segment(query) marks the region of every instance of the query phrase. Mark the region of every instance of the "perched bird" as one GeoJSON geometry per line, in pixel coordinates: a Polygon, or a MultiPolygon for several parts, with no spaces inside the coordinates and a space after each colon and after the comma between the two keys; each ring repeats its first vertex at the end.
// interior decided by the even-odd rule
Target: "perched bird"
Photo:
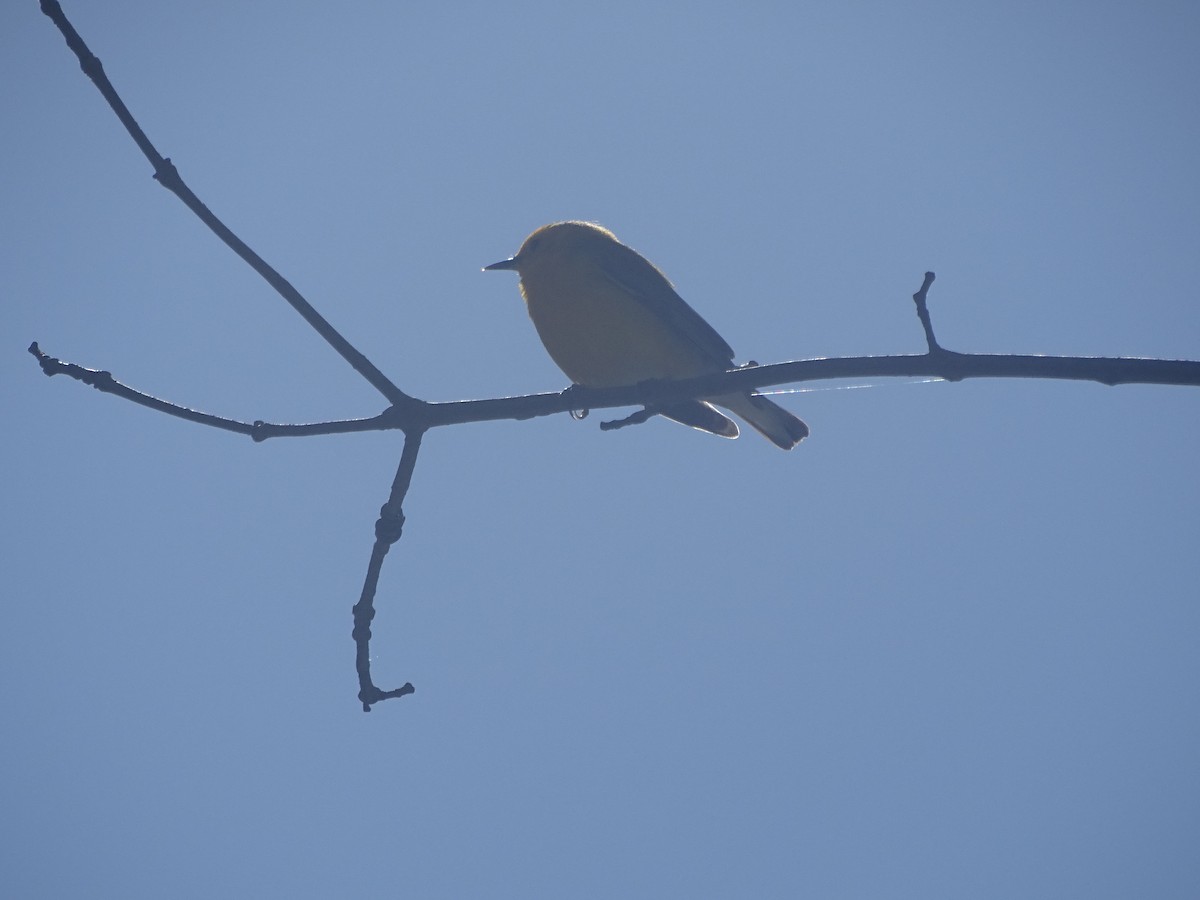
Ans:
{"type": "MultiPolygon", "coordinates": [[[[682,379],[733,368],[733,351],[723,338],[677,294],[668,279],[651,263],[600,225],[579,220],[548,224],[531,233],[514,257],[486,266],[485,270],[513,269],[520,275],[520,288],[530,316],[548,353],[573,383],[591,387],[628,386],[652,379],[682,379]]],[[[714,407],[714,403],[736,414],[781,448],[790,449],[810,433],[804,422],[767,398],[747,392],[735,392],[698,400],[681,401],[660,410],[669,419],[722,437],[737,438],[738,426],[714,407]]]]}

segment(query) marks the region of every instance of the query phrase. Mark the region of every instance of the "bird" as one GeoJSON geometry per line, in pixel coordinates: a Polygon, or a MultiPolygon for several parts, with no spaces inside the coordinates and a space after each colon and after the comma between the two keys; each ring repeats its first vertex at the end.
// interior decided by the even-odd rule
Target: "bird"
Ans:
{"type": "MultiPolygon", "coordinates": [[[[733,369],[734,351],[715,329],[678,295],[671,283],[655,265],[603,227],[588,221],[564,221],[547,224],[530,233],[514,256],[484,267],[484,271],[512,270],[518,273],[527,311],[548,354],[574,384],[589,387],[629,386],[653,379],[681,379],[733,369]]],[[[777,446],[788,451],[809,434],[808,426],[792,413],[763,396],[749,392],[734,392],[669,404],[657,412],[672,420],[728,439],[739,436],[738,425],[715,407],[719,406],[737,415],[777,446]]]]}

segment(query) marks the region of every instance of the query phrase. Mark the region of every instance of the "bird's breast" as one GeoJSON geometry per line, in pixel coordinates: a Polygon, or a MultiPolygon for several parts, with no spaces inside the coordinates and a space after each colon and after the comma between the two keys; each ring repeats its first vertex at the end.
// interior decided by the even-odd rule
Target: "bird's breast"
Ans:
{"type": "Polygon", "coordinates": [[[600,273],[588,278],[573,272],[569,278],[559,278],[550,273],[523,273],[521,287],[529,314],[542,341],[553,360],[574,383],[597,387],[608,387],[632,384],[651,379],[688,377],[724,369],[640,299],[600,273]]]}

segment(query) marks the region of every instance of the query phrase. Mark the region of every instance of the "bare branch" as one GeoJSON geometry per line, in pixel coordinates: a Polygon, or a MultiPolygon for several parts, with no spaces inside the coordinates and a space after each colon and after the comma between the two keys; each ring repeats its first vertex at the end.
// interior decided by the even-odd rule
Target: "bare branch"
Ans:
{"type": "Polygon", "coordinates": [[[96,86],[153,167],[155,179],[179,198],[221,240],[262,277],[358,372],[395,406],[403,406],[413,399],[398,388],[324,319],[292,285],[252,250],[213,214],[185,184],[171,160],[162,156],[147,137],[117,93],[105,73],[101,62],[93,54],[65,16],[57,0],[42,0],[41,9],[56,25],[79,60],[82,70],[96,86]]]}
{"type": "Polygon", "coordinates": [[[682,400],[778,385],[847,378],[940,377],[953,382],[973,378],[1032,378],[1095,381],[1110,386],[1135,383],[1190,386],[1200,386],[1200,361],[1117,357],[1076,357],[958,353],[938,346],[937,352],[915,355],[821,358],[745,367],[684,380],[654,381],[619,388],[592,388],[576,385],[560,392],[487,399],[438,402],[415,400],[366,419],[296,425],[239,422],[191,410],[133,390],[115,380],[109,372],[89,369],[46,356],[36,342],[29,347],[47,375],[66,374],[96,388],[171,415],[250,436],[257,440],[280,436],[300,436],[394,429],[418,429],[474,422],[526,419],[565,412],[639,405],[652,409],[682,400]]]}
{"type": "Polygon", "coordinates": [[[936,276],[933,272],[926,272],[921,288],[912,296],[916,305],[918,317],[924,330],[928,349],[930,354],[934,354],[941,349],[936,340],[927,306],[927,293],[936,276]]]}
{"type": "Polygon", "coordinates": [[[28,350],[38,361],[46,376],[64,374],[105,393],[109,393],[138,404],[182,419],[248,436],[258,443],[271,437],[288,436],[294,437],[394,429],[402,426],[396,423],[395,416],[390,410],[372,418],[303,424],[280,424],[258,421],[247,423],[191,409],[138,391],[118,381],[107,371],[87,368],[47,356],[34,341],[28,350]]]}
{"type": "Polygon", "coordinates": [[[415,690],[410,682],[400,688],[385,692],[375,686],[370,676],[370,625],[375,615],[374,599],[384,558],[390,548],[401,536],[404,520],[402,504],[410,485],[423,434],[421,430],[407,431],[402,455],[388,500],[382,507],[374,529],[376,535],[360,600],[352,609],[354,625],[352,635],[356,644],[356,664],[360,685],[359,698],[363,705],[363,712],[369,712],[373,704],[382,700],[411,694],[415,690]]]}

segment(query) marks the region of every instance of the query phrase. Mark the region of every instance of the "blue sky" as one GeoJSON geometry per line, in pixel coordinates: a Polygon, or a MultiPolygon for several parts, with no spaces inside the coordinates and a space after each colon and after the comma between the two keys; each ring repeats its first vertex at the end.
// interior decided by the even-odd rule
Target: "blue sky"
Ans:
{"type": "MultiPolygon", "coordinates": [[[[383,570],[373,648],[378,684],[418,689],[364,716],[357,703],[349,619],[402,442],[398,433],[252,442],[167,418],[37,371],[28,342],[163,398],[243,420],[308,421],[375,414],[382,400],[163,189],[33,0],[0,10],[4,176],[0,391],[5,419],[3,706],[0,872],[13,896],[816,897],[1195,897],[1200,880],[1200,663],[1198,422],[1195,389],[1022,381],[878,385],[854,392],[815,384],[779,399],[809,422],[813,437],[789,454],[751,434],[729,443],[662,421],[609,434],[566,416],[448,428],[428,434],[406,507],[409,524],[383,570]]],[[[745,360],[921,352],[924,342],[909,298],[928,268],[939,274],[929,300],[941,342],[958,351],[1200,358],[1196,265],[1200,236],[1199,12],[1194,4],[605,4],[122,4],[65,7],[145,129],[199,195],[404,390],[433,401],[557,390],[565,381],[539,345],[510,273],[480,273],[549,220],[596,219],[657,263],[745,360]]]]}

